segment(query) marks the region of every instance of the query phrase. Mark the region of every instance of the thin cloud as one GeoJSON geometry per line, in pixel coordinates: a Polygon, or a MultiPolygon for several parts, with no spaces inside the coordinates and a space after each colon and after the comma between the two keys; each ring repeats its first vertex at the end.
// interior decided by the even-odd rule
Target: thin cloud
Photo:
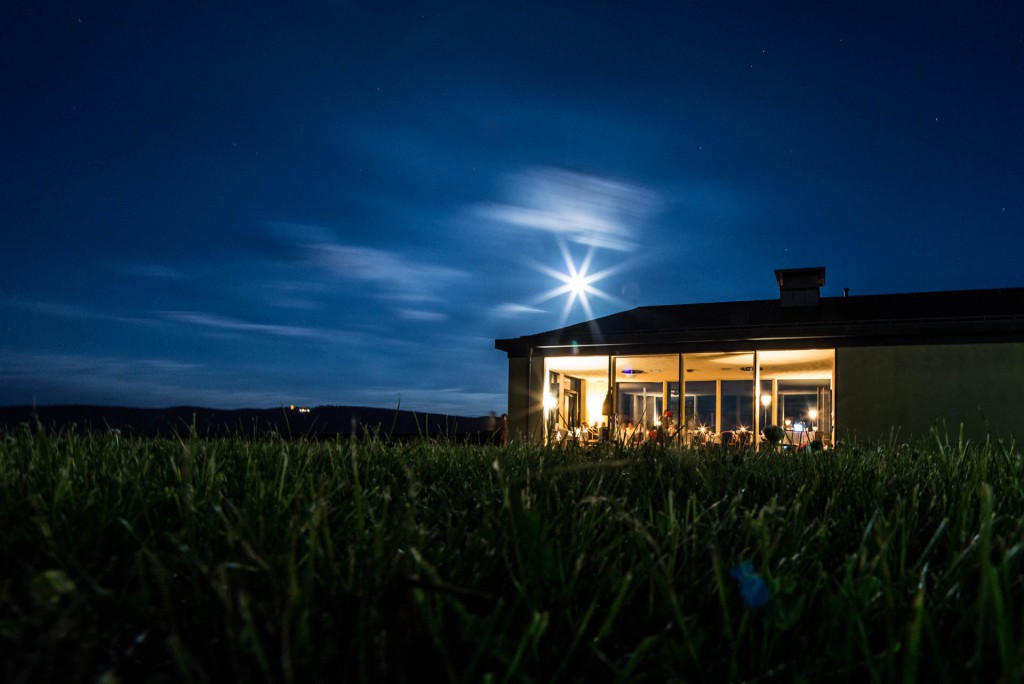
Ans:
{"type": "Polygon", "coordinates": [[[495,314],[501,317],[510,317],[524,315],[530,315],[548,313],[544,310],[539,308],[513,303],[504,303],[495,308],[495,314]]]}
{"type": "Polygon", "coordinates": [[[159,264],[138,262],[140,263],[125,263],[115,264],[115,269],[120,272],[127,275],[153,279],[174,280],[182,279],[186,276],[180,271],[171,267],[159,264]]]}
{"type": "Polygon", "coordinates": [[[221,408],[262,407],[281,405],[285,395],[277,392],[246,389],[236,390],[221,386],[213,387],[203,384],[210,382],[211,370],[203,365],[158,358],[137,358],[64,354],[26,354],[0,350],[0,380],[5,388],[1,399],[6,403],[113,403],[139,406],[206,405],[221,408]]]}
{"type": "Polygon", "coordinates": [[[466,272],[451,268],[422,263],[394,252],[372,248],[328,243],[314,243],[306,246],[312,263],[339,278],[372,284],[380,287],[382,295],[392,299],[409,302],[439,301],[436,291],[468,276],[466,272]]]}
{"type": "Polygon", "coordinates": [[[324,308],[319,300],[329,288],[324,283],[305,280],[278,280],[265,284],[266,293],[265,300],[269,306],[285,309],[311,311],[324,308]]]}
{"type": "Polygon", "coordinates": [[[0,304],[17,307],[39,314],[62,318],[87,321],[115,322],[123,324],[127,323],[139,325],[151,325],[155,322],[144,318],[120,316],[89,307],[59,302],[53,302],[26,300],[0,300],[0,304]]]}
{"type": "Polygon", "coordinates": [[[619,251],[631,251],[636,248],[638,228],[661,209],[663,204],[656,193],[636,185],[601,177],[558,169],[541,167],[512,176],[507,182],[510,202],[485,204],[477,207],[476,212],[480,217],[517,229],[546,231],[563,236],[573,243],[619,251]]]}
{"type": "Polygon", "coordinates": [[[172,374],[203,368],[200,364],[190,363],[158,358],[135,358],[66,354],[25,354],[14,352],[0,352],[0,378],[7,380],[30,377],[43,367],[57,377],[67,374],[87,373],[107,376],[130,375],[172,374]]]}
{"type": "MultiPolygon", "coordinates": [[[[470,272],[433,263],[420,252],[415,258],[396,251],[358,245],[338,243],[333,229],[320,225],[277,221],[266,223],[274,239],[286,243],[291,254],[298,256],[304,267],[312,266],[320,272],[320,277],[312,276],[312,281],[329,290],[336,287],[336,279],[363,285],[358,290],[398,308],[395,315],[414,320],[439,320],[444,314],[437,313],[436,309],[447,301],[445,290],[469,277],[470,272]],[[412,310],[426,304],[433,305],[417,312],[412,310]]],[[[283,301],[275,298],[272,305],[288,307],[295,300],[287,296],[283,301]]],[[[309,284],[311,276],[306,267],[303,281],[309,284]]]]}
{"type": "Polygon", "coordinates": [[[281,296],[268,296],[266,299],[267,304],[277,308],[293,310],[310,311],[318,310],[322,308],[320,304],[312,300],[293,297],[281,296]]]}
{"type": "Polygon", "coordinates": [[[168,320],[208,328],[214,330],[232,332],[253,332],[288,338],[320,338],[324,336],[323,332],[315,329],[302,327],[273,324],[256,323],[207,313],[191,311],[168,311],[160,314],[168,320]]]}
{"type": "Polygon", "coordinates": [[[407,309],[397,309],[395,313],[406,320],[430,322],[447,320],[450,317],[446,314],[434,311],[407,309]]]}
{"type": "Polygon", "coordinates": [[[112,317],[83,306],[54,302],[30,301],[16,301],[14,305],[42,314],[56,317],[87,320],[92,319],[108,320],[112,317]]]}

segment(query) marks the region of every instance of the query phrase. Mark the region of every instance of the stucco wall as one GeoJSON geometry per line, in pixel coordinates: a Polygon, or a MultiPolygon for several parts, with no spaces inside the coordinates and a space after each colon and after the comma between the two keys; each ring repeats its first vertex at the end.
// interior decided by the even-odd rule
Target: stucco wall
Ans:
{"type": "Polygon", "coordinates": [[[835,405],[837,437],[842,440],[888,440],[892,428],[899,428],[899,441],[927,440],[931,426],[946,429],[951,439],[955,438],[963,422],[965,434],[972,439],[983,439],[986,435],[1024,438],[1024,343],[999,344],[899,346],[839,348],[836,353],[835,405]]]}
{"type": "Polygon", "coordinates": [[[526,438],[539,443],[543,442],[544,430],[542,413],[543,409],[544,368],[543,359],[534,359],[532,364],[530,358],[509,358],[508,409],[509,439],[520,440],[526,438]]]}

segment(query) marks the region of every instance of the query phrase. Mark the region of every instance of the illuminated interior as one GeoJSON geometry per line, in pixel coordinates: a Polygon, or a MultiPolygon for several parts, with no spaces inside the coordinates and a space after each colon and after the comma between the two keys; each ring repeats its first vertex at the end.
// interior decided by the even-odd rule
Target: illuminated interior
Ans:
{"type": "Polygon", "coordinates": [[[834,426],[833,406],[835,349],[757,351],[757,371],[754,367],[755,352],[718,352],[629,356],[580,356],[548,357],[545,361],[546,390],[543,402],[548,439],[560,439],[577,435],[597,437],[603,427],[613,438],[622,438],[624,431],[646,435],[661,428],[659,435],[690,444],[711,441],[759,441],[761,429],[772,424],[785,430],[784,442],[798,445],[819,441],[826,446],[833,442],[834,426]],[[609,398],[609,380],[614,372],[612,392],[609,398]],[[611,408],[613,415],[603,413],[611,408]]]}

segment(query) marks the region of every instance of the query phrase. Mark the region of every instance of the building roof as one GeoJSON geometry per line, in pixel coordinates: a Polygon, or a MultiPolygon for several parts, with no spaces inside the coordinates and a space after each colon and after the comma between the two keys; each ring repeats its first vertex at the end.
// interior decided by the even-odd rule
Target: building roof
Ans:
{"type": "Polygon", "coordinates": [[[678,305],[647,306],[528,336],[496,340],[495,347],[512,357],[560,355],[575,349],[577,353],[606,354],[686,352],[739,349],[805,348],[868,345],[1024,341],[1024,288],[1011,288],[822,298],[816,304],[805,306],[782,306],[779,299],[678,305]]]}

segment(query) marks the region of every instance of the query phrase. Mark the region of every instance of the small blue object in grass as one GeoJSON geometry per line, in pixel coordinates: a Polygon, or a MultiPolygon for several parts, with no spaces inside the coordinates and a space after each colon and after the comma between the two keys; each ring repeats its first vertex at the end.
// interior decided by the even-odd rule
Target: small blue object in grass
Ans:
{"type": "Polygon", "coordinates": [[[744,561],[732,569],[731,574],[738,582],[741,596],[745,604],[751,608],[760,608],[767,604],[771,596],[770,589],[762,576],[754,571],[752,563],[748,561],[744,561]]]}

